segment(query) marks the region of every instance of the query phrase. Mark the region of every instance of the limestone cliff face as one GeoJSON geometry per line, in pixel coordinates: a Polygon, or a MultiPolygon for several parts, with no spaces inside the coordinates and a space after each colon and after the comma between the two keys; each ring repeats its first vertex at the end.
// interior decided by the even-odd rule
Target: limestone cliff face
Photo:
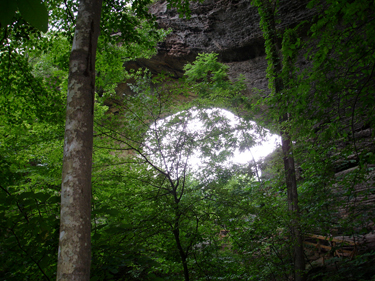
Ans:
{"type": "MultiPolygon", "coordinates": [[[[180,78],[183,74],[183,65],[194,60],[198,53],[214,52],[219,53],[220,61],[226,63],[230,68],[230,74],[233,78],[242,73],[247,80],[249,88],[268,89],[266,74],[267,63],[265,58],[264,43],[259,25],[259,16],[256,8],[251,5],[249,0],[207,0],[200,4],[194,2],[191,6],[191,19],[180,18],[175,9],[167,9],[167,1],[161,0],[150,7],[150,12],[156,16],[159,28],[172,29],[172,33],[167,36],[166,40],[158,45],[158,54],[149,60],[141,59],[126,65],[127,68],[146,67],[155,73],[166,71],[180,78]]],[[[282,29],[288,26],[293,26],[302,21],[312,17],[313,12],[306,9],[304,1],[297,0],[281,1],[280,14],[283,23],[278,27],[282,29]]]]}

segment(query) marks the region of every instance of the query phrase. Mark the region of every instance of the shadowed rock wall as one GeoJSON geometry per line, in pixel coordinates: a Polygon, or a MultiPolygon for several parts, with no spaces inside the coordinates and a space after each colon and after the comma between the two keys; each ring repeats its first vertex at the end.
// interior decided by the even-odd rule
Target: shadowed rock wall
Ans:
{"type": "MultiPolygon", "coordinates": [[[[126,64],[127,69],[142,67],[147,67],[155,74],[164,71],[171,73],[175,78],[183,76],[183,66],[188,62],[192,62],[199,53],[215,52],[219,54],[219,59],[230,67],[230,78],[236,78],[240,73],[244,75],[247,81],[249,89],[255,88],[268,90],[268,83],[266,79],[266,72],[267,64],[265,56],[264,42],[259,25],[260,19],[256,8],[251,5],[249,0],[207,0],[200,4],[195,3],[191,4],[191,19],[180,18],[175,9],[168,9],[166,0],[161,0],[150,7],[150,12],[156,16],[159,27],[166,29],[172,28],[172,33],[167,36],[166,40],[158,45],[158,53],[151,59],[141,59],[126,64]]],[[[312,18],[313,10],[306,10],[304,1],[294,0],[284,1],[280,4],[280,16],[282,20],[281,29],[289,26],[293,26],[304,20],[312,18]]]]}

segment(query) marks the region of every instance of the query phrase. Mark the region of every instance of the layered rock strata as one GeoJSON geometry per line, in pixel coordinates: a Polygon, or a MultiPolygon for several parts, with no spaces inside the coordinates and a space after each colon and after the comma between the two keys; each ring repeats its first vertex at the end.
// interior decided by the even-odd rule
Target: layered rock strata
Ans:
{"type": "MultiPolygon", "coordinates": [[[[200,4],[196,3],[191,3],[191,19],[180,18],[175,9],[167,9],[167,1],[161,0],[150,7],[150,12],[156,16],[159,27],[173,30],[167,37],[165,41],[159,44],[157,55],[149,59],[141,59],[126,64],[127,69],[142,67],[148,68],[154,73],[169,72],[176,78],[183,76],[183,66],[188,62],[192,62],[199,53],[207,53],[214,52],[219,54],[219,60],[229,66],[230,77],[234,78],[241,74],[245,76],[249,89],[256,88],[264,90],[268,90],[268,82],[266,78],[266,72],[267,64],[265,56],[264,42],[259,24],[259,17],[257,8],[252,6],[250,0],[207,0],[200,4]]],[[[290,0],[281,2],[279,11],[282,22],[278,28],[282,29],[295,25],[304,20],[312,19],[313,10],[306,10],[304,1],[290,0]]]]}

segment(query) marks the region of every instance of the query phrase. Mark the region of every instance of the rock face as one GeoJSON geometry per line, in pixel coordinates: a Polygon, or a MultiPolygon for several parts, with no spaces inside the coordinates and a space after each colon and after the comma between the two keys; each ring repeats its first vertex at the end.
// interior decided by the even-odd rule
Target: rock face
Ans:
{"type": "MultiPolygon", "coordinates": [[[[146,67],[156,74],[163,71],[168,72],[177,78],[183,76],[183,66],[188,62],[192,62],[199,53],[207,53],[212,52],[219,53],[219,60],[228,65],[231,79],[235,78],[240,74],[244,74],[248,87],[248,95],[255,88],[268,91],[268,82],[266,78],[267,65],[262,34],[259,24],[260,20],[257,9],[250,4],[251,0],[207,0],[200,4],[196,3],[191,4],[191,16],[189,20],[180,18],[175,9],[167,9],[167,0],[161,0],[150,7],[150,12],[156,16],[159,27],[172,30],[165,40],[158,45],[158,53],[151,59],[141,59],[126,64],[126,69],[146,67]]],[[[288,27],[292,27],[304,20],[311,20],[314,15],[314,11],[305,8],[306,2],[302,0],[280,0],[279,16],[282,23],[277,27],[282,30],[288,27]]],[[[353,187],[354,198],[360,198],[364,209],[372,205],[375,200],[375,193],[362,195],[368,186],[373,186],[375,181],[375,173],[371,171],[361,185],[356,183],[353,187]]],[[[351,159],[344,157],[343,163],[355,163],[351,166],[343,166],[339,163],[335,163],[335,178],[352,175],[358,167],[359,159],[351,159]]],[[[358,137],[357,141],[365,146],[370,143],[370,151],[375,151],[373,144],[373,135],[366,133],[366,128],[357,130],[358,137]]],[[[344,211],[340,215],[345,216],[344,211]]],[[[347,206],[353,203],[349,202],[347,206]]]]}
{"type": "MultiPolygon", "coordinates": [[[[194,60],[198,53],[214,52],[219,53],[219,59],[230,67],[230,75],[233,79],[242,73],[248,82],[248,88],[268,89],[266,74],[267,63],[265,58],[264,43],[259,25],[259,16],[256,8],[251,5],[249,0],[207,0],[200,4],[196,3],[191,4],[191,16],[189,20],[180,18],[175,9],[167,9],[167,1],[161,0],[151,6],[150,12],[156,16],[159,28],[172,29],[172,33],[167,36],[166,40],[158,45],[158,54],[149,60],[142,59],[127,64],[126,68],[147,67],[154,73],[168,72],[177,78],[183,76],[183,65],[194,60]]],[[[312,17],[314,11],[306,10],[304,1],[296,0],[284,1],[280,5],[280,15],[283,23],[278,27],[282,29],[288,26],[293,26],[302,21],[312,17]]]]}

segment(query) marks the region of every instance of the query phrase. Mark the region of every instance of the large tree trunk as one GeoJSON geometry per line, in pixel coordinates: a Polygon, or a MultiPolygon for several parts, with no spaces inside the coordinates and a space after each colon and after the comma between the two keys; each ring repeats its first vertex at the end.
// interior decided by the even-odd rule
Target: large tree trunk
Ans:
{"type": "Polygon", "coordinates": [[[68,86],[63,165],[61,195],[60,235],[58,255],[57,280],[90,280],[91,246],[91,179],[93,132],[93,120],[95,85],[95,62],[102,0],[80,0],[77,22],[70,59],[68,86]]]}

